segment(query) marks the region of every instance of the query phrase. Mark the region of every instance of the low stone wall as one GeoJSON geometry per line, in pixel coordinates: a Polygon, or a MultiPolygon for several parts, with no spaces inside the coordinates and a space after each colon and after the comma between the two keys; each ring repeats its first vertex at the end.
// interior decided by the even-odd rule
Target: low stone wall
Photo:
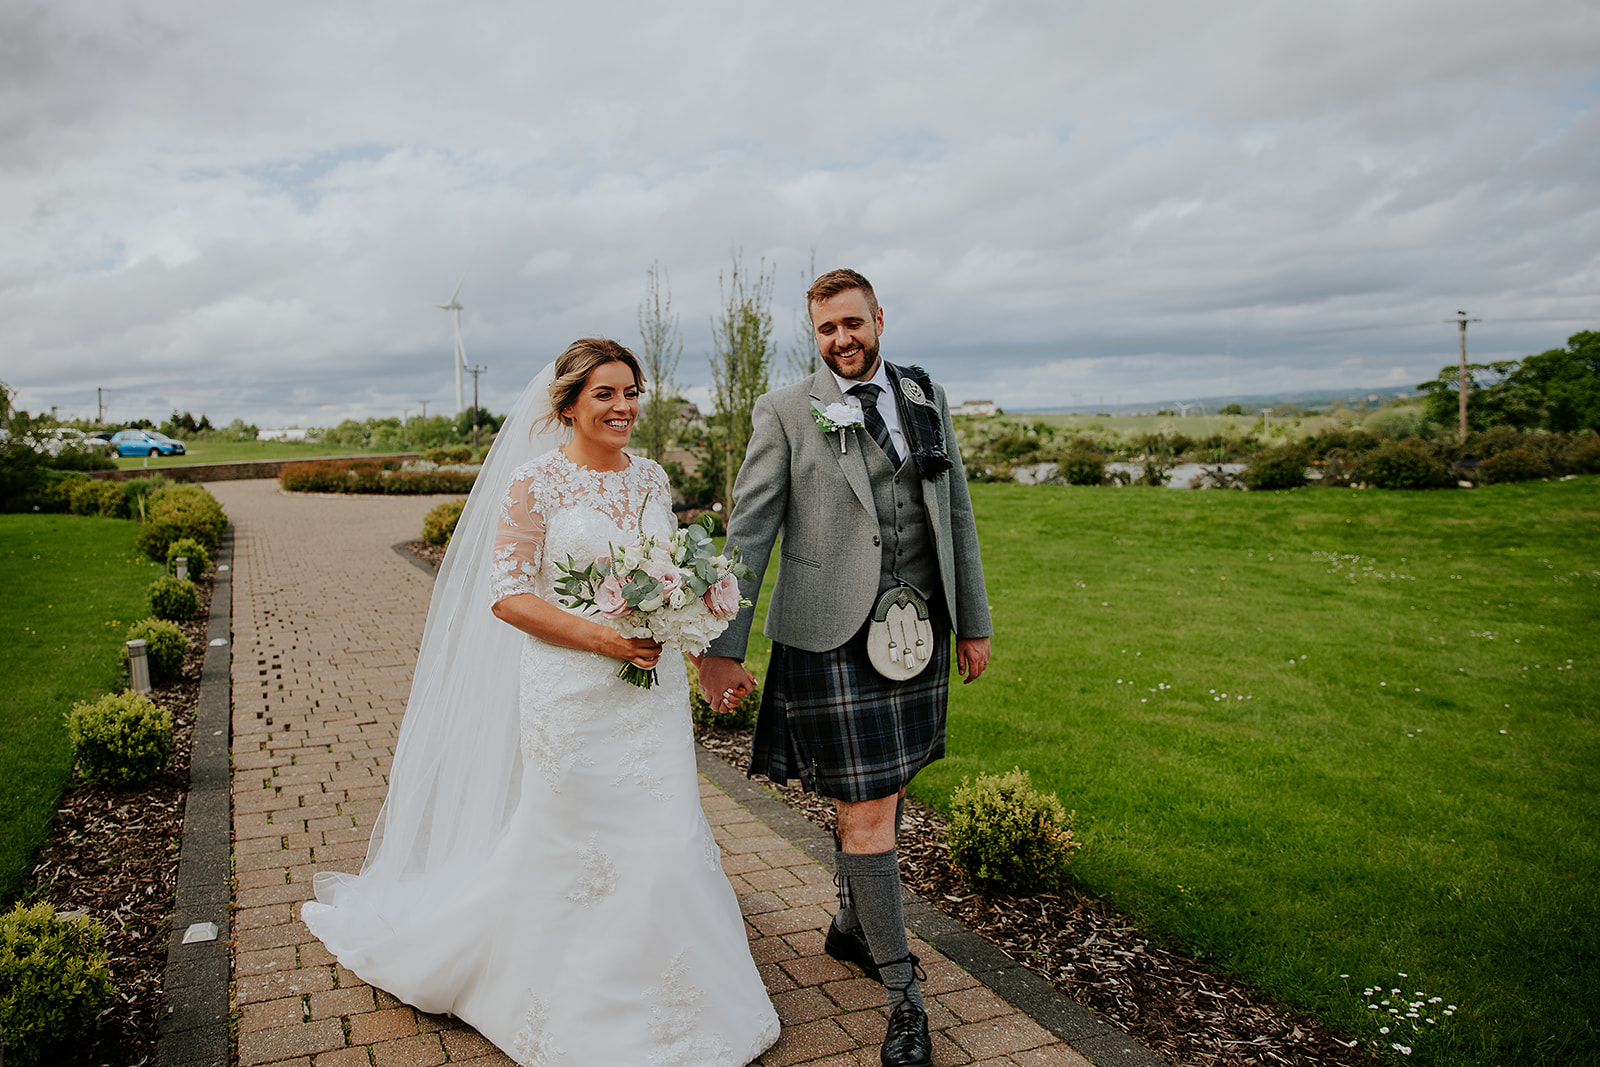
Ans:
{"type": "Polygon", "coordinates": [[[147,467],[124,468],[113,471],[87,471],[90,477],[120,482],[160,474],[169,481],[182,482],[210,482],[277,478],[284,466],[291,463],[350,460],[379,460],[392,459],[407,462],[421,458],[419,453],[329,456],[273,460],[171,465],[164,463],[147,467]]]}

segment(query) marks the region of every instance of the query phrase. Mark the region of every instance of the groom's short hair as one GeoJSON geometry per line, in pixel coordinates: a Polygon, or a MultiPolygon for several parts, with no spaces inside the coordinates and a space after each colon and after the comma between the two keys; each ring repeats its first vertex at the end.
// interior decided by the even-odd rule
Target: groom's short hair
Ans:
{"type": "Polygon", "coordinates": [[[841,268],[827,272],[816,279],[806,293],[808,313],[812,304],[851,290],[861,290],[871,312],[875,315],[879,307],[871,284],[862,274],[847,268],[841,268]]]}

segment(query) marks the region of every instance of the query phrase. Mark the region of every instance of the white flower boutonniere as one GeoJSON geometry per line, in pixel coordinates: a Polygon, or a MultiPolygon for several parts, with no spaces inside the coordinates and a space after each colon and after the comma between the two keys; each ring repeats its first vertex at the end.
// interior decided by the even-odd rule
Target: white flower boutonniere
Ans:
{"type": "Polygon", "coordinates": [[[844,403],[833,403],[824,408],[814,403],[811,411],[818,426],[826,433],[838,432],[841,455],[846,453],[845,430],[864,425],[864,418],[860,410],[844,403]]]}

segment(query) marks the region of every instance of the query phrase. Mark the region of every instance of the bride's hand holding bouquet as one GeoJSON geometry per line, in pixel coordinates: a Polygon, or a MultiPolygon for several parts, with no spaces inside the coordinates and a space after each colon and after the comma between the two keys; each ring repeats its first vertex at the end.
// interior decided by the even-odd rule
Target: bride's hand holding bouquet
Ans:
{"type": "MultiPolygon", "coordinates": [[[[741,597],[738,582],[754,573],[733,554],[719,554],[705,526],[695,523],[662,539],[643,534],[624,546],[609,546],[608,554],[581,568],[570,558],[558,567],[557,590],[565,606],[589,610],[624,639],[650,641],[694,655],[702,653],[749,600],[741,597]]],[[[645,669],[625,659],[616,676],[637,686],[649,689],[655,682],[655,668],[645,669]]]]}

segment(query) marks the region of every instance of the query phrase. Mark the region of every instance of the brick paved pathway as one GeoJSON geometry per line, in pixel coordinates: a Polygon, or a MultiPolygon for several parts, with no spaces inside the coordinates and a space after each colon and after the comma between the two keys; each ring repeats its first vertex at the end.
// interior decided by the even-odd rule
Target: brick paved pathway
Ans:
{"type": "MultiPolygon", "coordinates": [[[[235,916],[234,1004],[240,1067],[428,1067],[441,1063],[512,1064],[472,1030],[452,1018],[421,1014],[341,968],[296,918],[318,870],[357,871],[379,805],[431,590],[431,578],[389,548],[416,536],[433,498],[291,496],[280,494],[275,481],[210,484],[235,525],[233,691],[235,916]]],[[[757,1062],[766,1066],[875,1067],[885,1023],[881,988],[823,954],[822,943],[834,899],[830,873],[703,777],[702,801],[724,851],[724,867],[741,901],[753,952],[785,1028],[778,1044],[757,1062]]],[[[926,961],[928,1001],[938,1067],[1086,1067],[1088,1061],[925,943],[913,938],[913,949],[926,961]]]]}

